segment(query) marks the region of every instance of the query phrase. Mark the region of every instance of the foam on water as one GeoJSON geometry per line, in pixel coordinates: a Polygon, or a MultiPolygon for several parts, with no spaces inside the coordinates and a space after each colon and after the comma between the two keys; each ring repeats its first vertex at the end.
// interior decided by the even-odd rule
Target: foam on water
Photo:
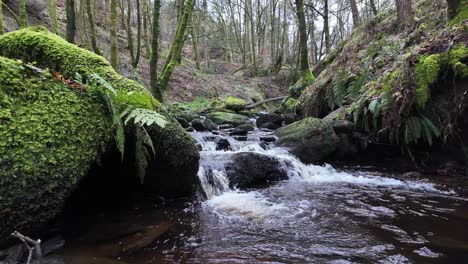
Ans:
{"type": "Polygon", "coordinates": [[[216,196],[205,202],[205,207],[212,210],[219,217],[224,220],[238,220],[261,221],[268,217],[276,215],[282,211],[287,210],[287,208],[284,204],[271,202],[262,194],[256,191],[245,192],[237,190],[232,190],[216,196]]]}

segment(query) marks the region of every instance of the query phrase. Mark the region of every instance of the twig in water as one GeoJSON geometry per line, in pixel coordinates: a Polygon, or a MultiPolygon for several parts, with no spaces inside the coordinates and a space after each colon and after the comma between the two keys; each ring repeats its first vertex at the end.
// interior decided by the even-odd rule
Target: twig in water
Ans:
{"type": "Polygon", "coordinates": [[[28,260],[27,259],[27,264],[29,264],[32,258],[33,254],[33,251],[35,254],[35,258],[39,260],[41,260],[42,256],[42,252],[40,244],[41,244],[41,240],[40,239],[34,240],[28,237],[23,235],[16,231],[11,234],[12,236],[17,238],[24,243],[24,244],[29,251],[28,260]]]}

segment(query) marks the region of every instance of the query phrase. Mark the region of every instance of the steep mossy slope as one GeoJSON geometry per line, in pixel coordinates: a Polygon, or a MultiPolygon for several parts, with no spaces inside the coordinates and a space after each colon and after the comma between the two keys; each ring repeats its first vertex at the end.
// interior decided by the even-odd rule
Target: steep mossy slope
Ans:
{"type": "Polygon", "coordinates": [[[405,146],[418,144],[431,145],[435,138],[442,137],[446,138],[461,133],[464,121],[462,116],[466,116],[468,103],[466,81],[468,77],[468,39],[466,19],[448,23],[446,17],[446,1],[437,0],[415,2],[414,9],[415,23],[413,30],[406,32],[397,32],[396,10],[390,10],[355,29],[348,40],[339,44],[334,52],[314,71],[318,75],[316,81],[303,92],[299,98],[298,113],[305,117],[323,117],[334,110],[341,107],[346,108],[347,118],[355,122],[358,127],[378,137],[380,141],[395,143],[405,146]]]}
{"type": "MultiPolygon", "coordinates": [[[[107,151],[116,151],[115,144],[116,127],[115,114],[109,106],[108,99],[101,91],[107,89],[115,90],[116,108],[121,111],[129,107],[155,110],[165,117],[167,123],[164,128],[156,125],[147,126],[146,130],[157,154],[147,162],[144,185],[150,192],[173,197],[191,195],[198,170],[199,153],[192,139],[177,122],[151,95],[146,89],[137,83],[121,76],[103,58],[69,43],[41,27],[27,28],[0,36],[0,71],[0,243],[9,238],[9,233],[15,230],[26,233],[36,230],[60,212],[67,198],[83,178],[87,176],[91,166],[98,164],[102,154],[107,151]],[[96,75],[104,81],[95,82],[96,75]]],[[[140,159],[135,152],[135,137],[133,124],[129,123],[126,130],[128,140],[125,149],[126,161],[140,159]]],[[[129,177],[135,177],[139,166],[130,164],[129,177]]]]}

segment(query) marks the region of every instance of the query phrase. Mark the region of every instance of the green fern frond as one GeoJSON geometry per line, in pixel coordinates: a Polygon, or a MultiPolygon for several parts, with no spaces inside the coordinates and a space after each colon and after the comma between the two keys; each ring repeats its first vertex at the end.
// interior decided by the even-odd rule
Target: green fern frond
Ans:
{"type": "Polygon", "coordinates": [[[164,116],[152,110],[139,108],[134,108],[129,111],[124,111],[125,115],[121,116],[126,118],[124,122],[126,126],[132,119],[135,124],[138,124],[142,126],[150,126],[154,124],[158,125],[159,127],[164,128],[167,123],[167,121],[164,116]]]}

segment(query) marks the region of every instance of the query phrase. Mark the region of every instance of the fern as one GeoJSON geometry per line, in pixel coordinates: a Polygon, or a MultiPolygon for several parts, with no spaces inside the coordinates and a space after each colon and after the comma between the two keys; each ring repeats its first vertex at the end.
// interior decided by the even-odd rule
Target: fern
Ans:
{"type": "Polygon", "coordinates": [[[141,126],[150,126],[154,124],[158,125],[160,127],[164,128],[167,123],[165,117],[158,113],[152,110],[139,108],[129,108],[121,114],[121,118],[125,118],[125,125],[127,125],[132,119],[135,124],[139,124],[141,126]]]}
{"type": "Polygon", "coordinates": [[[403,141],[405,145],[409,145],[414,143],[418,143],[419,140],[423,140],[430,145],[434,144],[433,143],[433,138],[439,137],[441,133],[438,127],[429,119],[422,115],[420,116],[411,116],[406,122],[403,131],[403,137],[404,141],[403,141]]]}
{"type": "MultiPolygon", "coordinates": [[[[116,130],[115,135],[115,142],[123,160],[125,152],[125,128],[131,121],[136,135],[134,161],[136,165],[136,169],[137,175],[143,184],[149,160],[156,155],[156,153],[153,142],[145,127],[156,125],[162,128],[164,128],[168,122],[164,116],[152,110],[148,109],[129,107],[122,103],[119,103],[117,99],[117,94],[114,88],[105,80],[97,74],[92,74],[88,76],[88,83],[100,89],[96,90],[100,93],[106,102],[107,106],[112,117],[113,126],[116,130]],[[119,110],[125,107],[125,111],[121,112],[119,110]]],[[[81,80],[82,78],[79,74],[74,77],[81,80]]]]}
{"type": "Polygon", "coordinates": [[[136,133],[135,157],[135,160],[137,175],[140,180],[142,185],[144,183],[144,179],[148,165],[148,160],[155,156],[156,154],[153,143],[146,129],[142,126],[137,126],[136,133]],[[151,154],[150,152],[151,149],[151,154]]]}
{"type": "MultiPolygon", "coordinates": [[[[100,88],[103,87],[104,89],[96,90],[102,95],[106,102],[107,106],[112,118],[113,127],[115,128],[115,141],[117,148],[121,154],[121,158],[123,161],[125,149],[125,136],[124,125],[121,118],[120,119],[120,114],[118,109],[117,94],[112,86],[105,80],[97,74],[90,74],[88,77],[88,83],[95,86],[100,88]]],[[[75,73],[75,79],[82,79],[81,75],[75,73]]]]}
{"type": "Polygon", "coordinates": [[[337,75],[333,81],[333,100],[336,105],[341,107],[345,98],[345,96],[347,89],[346,82],[349,77],[349,74],[341,69],[340,68],[337,75]]]}

